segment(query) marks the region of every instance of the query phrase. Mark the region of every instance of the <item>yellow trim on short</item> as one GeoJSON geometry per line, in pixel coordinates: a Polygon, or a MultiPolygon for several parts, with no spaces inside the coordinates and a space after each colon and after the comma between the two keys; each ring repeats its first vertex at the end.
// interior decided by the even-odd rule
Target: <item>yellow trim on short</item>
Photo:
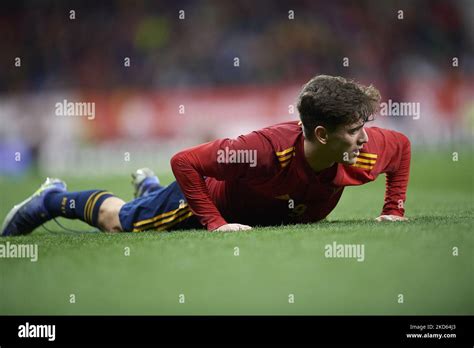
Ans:
{"type": "Polygon", "coordinates": [[[184,220],[192,216],[193,214],[192,210],[191,212],[190,210],[189,213],[181,217],[177,220],[166,226],[163,226],[158,229],[157,230],[157,231],[161,231],[166,230],[166,229],[171,227],[184,220]]]}
{"type": "Polygon", "coordinates": [[[167,218],[157,222],[153,224],[148,224],[145,226],[140,227],[136,228],[133,229],[133,232],[138,232],[146,230],[155,230],[159,231],[171,226],[187,218],[193,214],[189,207],[181,211],[177,212],[176,212],[171,216],[167,218]],[[174,220],[178,218],[180,218],[178,220],[174,221],[174,220]],[[170,226],[166,226],[170,224],[168,223],[172,223],[170,226]]]}
{"type": "Polygon", "coordinates": [[[152,226],[153,228],[154,229],[161,226],[173,221],[177,218],[187,213],[189,213],[190,209],[189,207],[187,208],[186,208],[181,211],[177,212],[171,216],[167,218],[154,223],[153,224],[152,226]]]}
{"type": "Polygon", "coordinates": [[[376,163],[376,160],[371,160],[357,157],[356,161],[361,163],[374,164],[376,163]]]}
{"type": "Polygon", "coordinates": [[[172,215],[180,210],[181,210],[187,207],[189,205],[186,203],[174,210],[166,212],[156,216],[149,219],[139,221],[133,224],[135,228],[136,227],[142,226],[147,224],[152,223],[162,218],[172,215]]]}
{"type": "Polygon", "coordinates": [[[296,149],[295,148],[294,146],[292,147],[291,147],[282,151],[278,152],[276,152],[277,157],[278,156],[282,156],[296,149]]]}
{"type": "Polygon", "coordinates": [[[368,165],[358,164],[356,163],[352,165],[352,166],[364,169],[369,169],[367,170],[373,169],[374,166],[372,165],[368,165]]]}
{"type": "Polygon", "coordinates": [[[362,152],[358,155],[360,156],[370,158],[376,159],[378,156],[377,154],[365,153],[362,152]]]}
{"type": "Polygon", "coordinates": [[[280,163],[283,168],[290,164],[291,160],[288,160],[288,161],[280,163]]]}

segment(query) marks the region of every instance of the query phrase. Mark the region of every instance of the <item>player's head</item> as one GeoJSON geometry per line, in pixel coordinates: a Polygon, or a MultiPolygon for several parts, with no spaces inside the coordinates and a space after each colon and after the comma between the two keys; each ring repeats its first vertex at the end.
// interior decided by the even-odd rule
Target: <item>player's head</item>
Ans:
{"type": "Polygon", "coordinates": [[[309,141],[324,145],[326,152],[332,155],[335,162],[354,163],[361,147],[368,141],[367,134],[363,127],[366,122],[372,120],[379,107],[380,99],[380,92],[373,86],[365,86],[344,78],[324,75],[318,75],[305,84],[298,98],[297,105],[303,127],[304,136],[309,141]]]}

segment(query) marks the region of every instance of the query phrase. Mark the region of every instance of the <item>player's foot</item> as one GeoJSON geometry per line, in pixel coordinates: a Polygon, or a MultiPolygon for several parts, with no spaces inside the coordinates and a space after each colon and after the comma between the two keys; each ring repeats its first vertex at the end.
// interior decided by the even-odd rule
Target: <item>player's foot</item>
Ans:
{"type": "Polygon", "coordinates": [[[7,215],[2,226],[1,236],[12,236],[29,234],[36,228],[52,218],[46,209],[44,202],[46,195],[52,192],[66,192],[66,183],[60,179],[48,178],[46,180],[37,191],[25,200],[17,205],[14,206],[7,215]]]}
{"type": "Polygon", "coordinates": [[[151,169],[147,168],[140,168],[134,173],[132,173],[132,184],[134,187],[134,197],[136,198],[148,195],[150,193],[160,188],[160,182],[158,178],[151,169]]]}

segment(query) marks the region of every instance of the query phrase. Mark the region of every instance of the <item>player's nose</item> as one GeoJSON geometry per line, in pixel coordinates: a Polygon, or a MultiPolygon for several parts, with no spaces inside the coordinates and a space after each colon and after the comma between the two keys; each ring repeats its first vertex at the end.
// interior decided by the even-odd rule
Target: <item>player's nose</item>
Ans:
{"type": "Polygon", "coordinates": [[[368,142],[369,139],[367,133],[364,128],[362,128],[361,137],[359,139],[359,144],[362,145],[368,142]]]}

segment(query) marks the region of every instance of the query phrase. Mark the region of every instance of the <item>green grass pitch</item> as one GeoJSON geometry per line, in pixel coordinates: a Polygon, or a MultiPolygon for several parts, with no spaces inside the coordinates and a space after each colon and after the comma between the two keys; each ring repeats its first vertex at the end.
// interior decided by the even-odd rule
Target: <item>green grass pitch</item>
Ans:
{"type": "MultiPolygon", "coordinates": [[[[49,228],[58,232],[52,233],[40,228],[28,236],[0,239],[0,243],[38,243],[39,261],[31,263],[29,259],[0,259],[0,314],[144,314],[148,315],[243,314],[363,315],[376,314],[474,314],[473,151],[459,151],[459,160],[453,162],[451,149],[428,153],[418,150],[413,153],[411,179],[406,207],[410,222],[380,224],[373,221],[380,211],[383,201],[385,177],[381,176],[376,182],[364,186],[347,188],[339,205],[326,221],[320,223],[272,228],[256,228],[249,232],[229,233],[209,233],[204,231],[107,234],[101,233],[66,233],[53,223],[47,223],[49,228]],[[365,245],[365,260],[325,258],[324,246],[333,242],[365,245]],[[234,255],[235,247],[239,247],[239,256],[234,255]],[[453,248],[458,248],[458,256],[453,255],[453,248]],[[130,256],[125,255],[126,247],[130,248],[130,256]],[[70,303],[72,293],[76,303],[70,303]],[[291,293],[295,303],[289,303],[291,293]]],[[[43,181],[43,177],[31,175],[23,178],[0,180],[0,215],[2,220],[11,206],[31,194],[43,181]]],[[[108,189],[125,199],[130,199],[132,195],[129,177],[66,180],[71,190],[98,188],[108,189]]],[[[87,231],[91,229],[81,222],[61,220],[66,226],[87,231]]],[[[168,184],[172,179],[169,172],[160,178],[168,184]]]]}

